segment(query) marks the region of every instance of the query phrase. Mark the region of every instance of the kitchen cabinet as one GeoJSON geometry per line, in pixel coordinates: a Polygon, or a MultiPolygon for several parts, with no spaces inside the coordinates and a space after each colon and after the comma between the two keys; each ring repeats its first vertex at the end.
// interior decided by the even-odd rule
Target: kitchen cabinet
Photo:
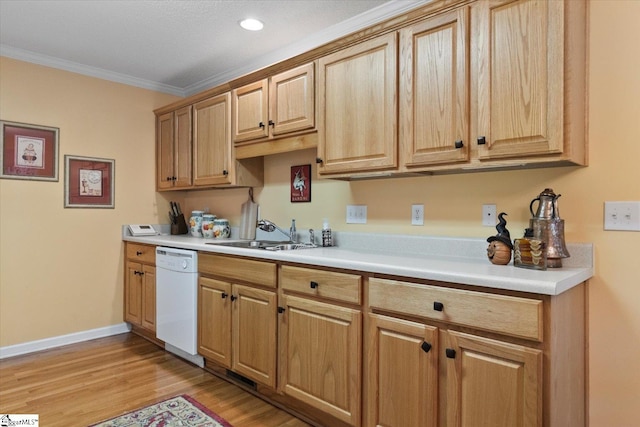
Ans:
{"type": "Polygon", "coordinates": [[[194,104],[194,123],[193,127],[194,133],[193,141],[194,167],[193,173],[195,186],[202,186],[222,184],[229,184],[234,181],[230,175],[233,171],[232,166],[231,115],[231,96],[228,92],[194,104]]]}
{"type": "Polygon", "coordinates": [[[319,59],[318,84],[319,109],[318,138],[318,171],[320,175],[331,176],[349,176],[354,173],[375,172],[397,169],[398,165],[397,106],[397,34],[392,32],[327,55],[319,59]]]}
{"type": "Polygon", "coordinates": [[[282,294],[279,305],[279,389],[286,395],[301,401],[330,415],[346,424],[356,426],[360,425],[361,398],[362,314],[359,306],[348,306],[343,303],[360,302],[362,278],[358,275],[282,265],[280,274],[282,294]]]}
{"type": "Polygon", "coordinates": [[[157,190],[183,189],[192,186],[192,144],[191,135],[192,109],[190,105],[182,108],[162,114],[157,117],[156,141],[157,147],[156,153],[157,159],[156,171],[157,177],[157,190]]]}
{"type": "Polygon", "coordinates": [[[518,296],[372,277],[369,281],[369,309],[366,346],[367,373],[365,425],[406,426],[412,425],[469,426],[580,426],[584,424],[584,290],[582,285],[557,296],[518,296]],[[419,396],[421,405],[408,404],[419,396]],[[393,365],[394,376],[384,370],[393,365]],[[397,409],[410,405],[400,413],[397,409]],[[398,400],[392,396],[405,396],[398,400]]]}
{"type": "Polygon", "coordinates": [[[199,260],[200,271],[198,301],[198,352],[208,360],[214,362],[254,381],[272,388],[276,387],[276,344],[277,340],[276,327],[277,322],[276,285],[276,267],[273,263],[201,253],[199,260]],[[266,286],[273,289],[265,289],[259,286],[266,286]]]}
{"type": "Polygon", "coordinates": [[[315,129],[315,100],[314,63],[309,63],[290,70],[285,71],[268,78],[243,86],[233,90],[234,118],[234,132],[233,139],[235,143],[239,143],[268,138],[277,138],[293,132],[308,131],[315,129]]]}
{"type": "Polygon", "coordinates": [[[399,136],[401,147],[402,165],[409,170],[416,170],[424,166],[468,162],[470,156],[468,105],[469,90],[468,69],[468,18],[469,12],[467,7],[460,7],[444,14],[433,17],[409,26],[400,30],[400,75],[399,136]]]}
{"type": "Polygon", "coordinates": [[[471,4],[471,33],[470,66],[471,96],[471,135],[478,160],[484,163],[491,162],[509,164],[510,158],[540,163],[566,161],[581,165],[586,164],[585,135],[586,4],[582,1],[515,0],[511,1],[479,1],[471,4]]]}
{"type": "Polygon", "coordinates": [[[125,251],[126,265],[124,291],[125,289],[124,317],[125,321],[130,323],[135,327],[139,327],[149,334],[155,336],[156,321],[155,276],[155,246],[127,243],[125,251]]]}

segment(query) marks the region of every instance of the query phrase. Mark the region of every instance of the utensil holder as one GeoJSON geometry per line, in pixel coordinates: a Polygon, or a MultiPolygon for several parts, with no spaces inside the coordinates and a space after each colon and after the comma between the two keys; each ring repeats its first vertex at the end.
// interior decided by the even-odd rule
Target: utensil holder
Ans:
{"type": "Polygon", "coordinates": [[[179,235],[186,234],[189,232],[184,215],[185,214],[181,214],[177,217],[176,218],[176,222],[171,224],[171,235],[179,235]]]}

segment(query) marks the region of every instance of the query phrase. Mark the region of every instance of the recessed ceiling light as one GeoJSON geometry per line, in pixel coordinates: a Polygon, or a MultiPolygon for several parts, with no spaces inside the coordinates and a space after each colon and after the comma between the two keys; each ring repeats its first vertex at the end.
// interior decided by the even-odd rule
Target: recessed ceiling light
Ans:
{"type": "Polygon", "coordinates": [[[247,30],[254,31],[258,31],[262,29],[264,25],[261,21],[252,18],[248,18],[241,21],[239,23],[241,27],[247,30]]]}

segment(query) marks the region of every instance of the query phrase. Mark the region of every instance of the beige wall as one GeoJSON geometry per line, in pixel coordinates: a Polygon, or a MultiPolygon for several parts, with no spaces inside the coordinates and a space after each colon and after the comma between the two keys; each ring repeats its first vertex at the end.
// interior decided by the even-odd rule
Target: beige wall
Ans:
{"type": "MultiPolygon", "coordinates": [[[[265,187],[255,191],[265,217],[287,227],[291,218],[297,218],[298,228],[321,227],[322,217],[328,217],[334,230],[453,236],[487,237],[496,231],[480,225],[481,204],[496,203],[499,211],[507,212],[511,236],[520,236],[527,222],[529,201],[547,186],[562,194],[559,211],[566,222],[566,239],[571,242],[594,242],[596,251],[596,276],[589,282],[589,409],[591,426],[637,426],[637,404],[640,392],[640,275],[637,264],[640,232],[603,232],[603,201],[608,200],[640,200],[640,52],[639,1],[591,1],[589,112],[590,167],[582,168],[567,167],[526,171],[489,172],[459,175],[348,182],[314,179],[311,203],[290,204],[288,191],[289,169],[291,165],[313,163],[316,154],[311,150],[265,158],[265,187]],[[369,220],[366,225],[345,225],[345,204],[367,204],[369,220]],[[410,204],[425,203],[425,226],[410,226],[410,204]]],[[[205,207],[238,225],[240,206],[248,197],[245,189],[155,195],[153,181],[153,107],[168,103],[169,97],[4,59],[0,70],[1,118],[61,127],[61,153],[116,158],[116,211],[66,210],[62,207],[62,184],[1,180],[0,234],[1,238],[0,333],[2,346],[122,322],[122,263],[118,236],[120,223],[150,221],[165,220],[166,198],[181,200],[185,211],[205,207]]]]}

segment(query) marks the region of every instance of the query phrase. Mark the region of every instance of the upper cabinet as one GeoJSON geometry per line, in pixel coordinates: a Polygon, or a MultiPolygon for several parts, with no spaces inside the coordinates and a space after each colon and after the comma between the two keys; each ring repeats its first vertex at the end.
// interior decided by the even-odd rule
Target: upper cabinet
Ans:
{"type": "Polygon", "coordinates": [[[231,98],[229,92],[200,102],[194,105],[194,185],[198,186],[203,185],[228,184],[232,182],[230,172],[232,161],[231,151],[232,147],[231,138],[231,98]]]}
{"type": "Polygon", "coordinates": [[[319,87],[318,170],[321,175],[341,174],[366,171],[377,171],[397,168],[397,117],[396,113],[397,87],[397,34],[393,32],[328,55],[319,59],[319,87]]]}
{"type": "Polygon", "coordinates": [[[314,63],[309,63],[233,90],[234,131],[233,138],[234,142],[238,143],[269,138],[276,138],[289,133],[309,130],[315,128],[315,100],[314,63]]]}
{"type": "Polygon", "coordinates": [[[191,129],[192,111],[191,106],[187,106],[158,116],[156,133],[157,141],[157,190],[182,189],[190,187],[192,183],[192,152],[191,129]]]}

